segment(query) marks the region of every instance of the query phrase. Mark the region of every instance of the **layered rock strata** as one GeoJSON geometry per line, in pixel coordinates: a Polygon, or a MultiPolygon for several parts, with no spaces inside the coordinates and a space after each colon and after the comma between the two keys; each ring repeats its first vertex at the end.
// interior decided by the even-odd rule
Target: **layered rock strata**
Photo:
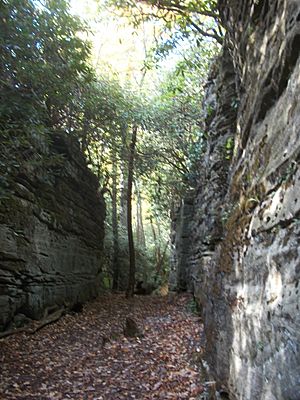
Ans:
{"type": "Polygon", "coordinates": [[[87,168],[85,161],[76,143],[68,141],[61,136],[56,136],[52,148],[45,151],[54,157],[63,156],[63,165],[46,169],[41,175],[32,168],[23,169],[10,180],[10,185],[6,197],[1,199],[0,216],[0,330],[23,324],[28,319],[40,319],[47,308],[54,309],[63,305],[70,307],[74,304],[86,301],[97,295],[100,285],[99,275],[101,270],[102,247],[104,232],[105,205],[102,196],[98,191],[97,179],[87,168]]]}
{"type": "Polygon", "coordinates": [[[299,307],[300,249],[299,244],[300,222],[300,79],[300,5],[298,1],[276,0],[253,0],[231,1],[219,1],[220,10],[228,32],[215,83],[209,89],[209,96],[215,99],[215,112],[207,125],[208,142],[207,153],[201,162],[199,184],[195,191],[190,236],[191,243],[184,276],[193,276],[193,291],[202,309],[207,341],[207,358],[219,388],[227,392],[230,398],[242,400],[298,400],[300,391],[300,320],[299,307]],[[227,152],[232,136],[234,141],[233,153],[227,152]]]}

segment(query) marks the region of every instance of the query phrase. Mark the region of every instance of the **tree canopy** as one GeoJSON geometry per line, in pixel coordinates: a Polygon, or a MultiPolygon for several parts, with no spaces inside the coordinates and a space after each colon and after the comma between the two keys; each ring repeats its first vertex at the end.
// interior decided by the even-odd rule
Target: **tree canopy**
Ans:
{"type": "Polygon", "coordinates": [[[114,284],[115,288],[123,288],[121,282],[128,272],[119,268],[128,262],[128,248],[126,216],[132,213],[133,237],[136,243],[137,273],[139,277],[157,284],[167,279],[169,243],[170,214],[178,201],[197,181],[197,161],[201,155],[205,141],[201,111],[205,79],[212,59],[218,50],[218,45],[222,40],[222,31],[218,24],[218,18],[215,1],[113,1],[109,0],[109,7],[119,7],[136,25],[142,20],[154,18],[163,22],[160,32],[161,42],[157,42],[154,50],[150,49],[143,75],[149,74],[149,68],[160,75],[150,93],[142,79],[138,86],[131,83],[121,84],[116,73],[101,69],[96,70],[92,67],[93,45],[83,38],[90,28],[78,17],[71,14],[69,3],[65,0],[46,0],[42,2],[31,0],[5,0],[1,6],[2,31],[0,37],[0,91],[2,100],[0,109],[1,149],[1,197],[5,196],[7,185],[19,169],[45,172],[54,165],[63,171],[63,159],[54,158],[49,149],[55,135],[59,133],[78,141],[90,167],[97,175],[108,205],[106,244],[108,257],[107,276],[114,284]],[[159,67],[160,58],[175,49],[179,40],[183,40],[183,52],[175,50],[175,61],[167,72],[159,67]],[[149,62],[154,53],[155,63],[149,62]]]}
{"type": "Polygon", "coordinates": [[[165,28],[170,31],[176,32],[173,39],[176,40],[196,35],[199,42],[203,37],[212,38],[220,44],[223,42],[223,31],[221,27],[221,23],[217,6],[217,1],[213,0],[140,0],[136,1],[132,0],[107,0],[107,4],[122,10],[129,14],[135,24],[139,24],[143,20],[151,18],[160,19],[164,21],[165,28]]]}

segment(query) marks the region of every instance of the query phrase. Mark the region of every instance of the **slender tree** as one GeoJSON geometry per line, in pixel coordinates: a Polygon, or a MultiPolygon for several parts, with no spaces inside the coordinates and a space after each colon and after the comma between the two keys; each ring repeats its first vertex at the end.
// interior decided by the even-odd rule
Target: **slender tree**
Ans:
{"type": "Polygon", "coordinates": [[[118,177],[117,176],[118,165],[117,164],[116,150],[117,149],[113,148],[112,167],[112,222],[113,244],[113,257],[112,264],[113,276],[113,280],[112,289],[115,291],[119,289],[119,277],[120,273],[119,254],[119,240],[118,217],[117,194],[118,193],[117,182],[118,177]]]}
{"type": "Polygon", "coordinates": [[[144,229],[143,219],[142,202],[141,190],[140,190],[138,181],[139,180],[135,179],[135,183],[136,201],[136,233],[137,245],[141,248],[145,248],[146,246],[145,234],[144,229]]]}
{"type": "Polygon", "coordinates": [[[132,222],[132,189],[133,183],[134,165],[135,151],[137,139],[137,132],[138,128],[135,124],[132,129],[132,133],[129,151],[128,170],[128,175],[127,198],[127,225],[128,235],[129,257],[129,269],[128,284],[126,292],[126,297],[133,297],[134,294],[135,280],[136,265],[135,264],[135,250],[133,237],[132,222]]]}
{"type": "Polygon", "coordinates": [[[120,153],[121,163],[120,167],[121,171],[121,185],[120,208],[120,222],[123,229],[127,231],[127,200],[128,196],[127,192],[128,178],[128,166],[127,162],[128,158],[127,139],[127,132],[128,130],[127,123],[123,122],[120,129],[121,139],[121,146],[120,153]]]}

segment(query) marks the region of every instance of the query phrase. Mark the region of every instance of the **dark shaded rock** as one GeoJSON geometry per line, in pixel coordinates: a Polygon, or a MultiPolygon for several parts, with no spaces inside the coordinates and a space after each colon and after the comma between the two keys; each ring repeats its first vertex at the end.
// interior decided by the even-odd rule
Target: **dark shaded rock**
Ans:
{"type": "Polygon", "coordinates": [[[124,329],[123,331],[125,336],[128,337],[134,337],[143,336],[143,335],[139,328],[137,323],[133,318],[129,317],[127,317],[125,323],[124,329]]]}
{"type": "Polygon", "coordinates": [[[55,155],[64,155],[63,165],[45,169],[41,173],[29,168],[21,171],[10,179],[9,196],[1,201],[0,208],[0,330],[5,329],[13,319],[15,314],[22,314],[31,319],[41,319],[46,308],[56,305],[58,309],[66,303],[70,306],[86,301],[98,295],[100,287],[100,277],[102,261],[102,247],[104,232],[105,203],[102,197],[99,193],[97,179],[88,169],[84,158],[76,142],[68,141],[62,136],[57,135],[51,148],[47,148],[47,153],[55,155]]]}
{"type": "Polygon", "coordinates": [[[32,321],[23,314],[16,314],[14,318],[12,324],[14,328],[18,328],[22,327],[32,321]]]}
{"type": "Polygon", "coordinates": [[[75,313],[79,313],[83,311],[83,304],[81,303],[75,303],[71,308],[71,310],[70,311],[75,313]]]}
{"type": "Polygon", "coordinates": [[[136,284],[136,288],[134,294],[139,295],[149,295],[153,293],[153,292],[156,288],[155,286],[149,283],[146,283],[142,281],[138,281],[136,284]]]}
{"type": "Polygon", "coordinates": [[[136,288],[134,294],[141,295],[146,295],[147,293],[146,288],[143,287],[143,281],[138,281],[136,285],[136,288]]]}

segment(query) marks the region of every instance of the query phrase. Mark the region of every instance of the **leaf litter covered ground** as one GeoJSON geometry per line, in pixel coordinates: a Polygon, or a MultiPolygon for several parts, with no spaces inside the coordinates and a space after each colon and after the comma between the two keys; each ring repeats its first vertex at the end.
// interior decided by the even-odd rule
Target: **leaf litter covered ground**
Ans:
{"type": "Polygon", "coordinates": [[[54,399],[120,400],[131,399],[141,400],[154,399],[200,399],[203,388],[199,366],[201,323],[198,316],[189,311],[190,297],[185,295],[163,298],[148,296],[137,296],[132,300],[126,300],[123,295],[106,295],[85,306],[83,312],[76,314],[67,314],[57,322],[45,327],[33,335],[22,333],[0,340],[0,399],[10,400],[15,399],[54,399]],[[123,333],[124,320],[129,316],[134,317],[143,332],[142,337],[126,338],[123,333]]]}

